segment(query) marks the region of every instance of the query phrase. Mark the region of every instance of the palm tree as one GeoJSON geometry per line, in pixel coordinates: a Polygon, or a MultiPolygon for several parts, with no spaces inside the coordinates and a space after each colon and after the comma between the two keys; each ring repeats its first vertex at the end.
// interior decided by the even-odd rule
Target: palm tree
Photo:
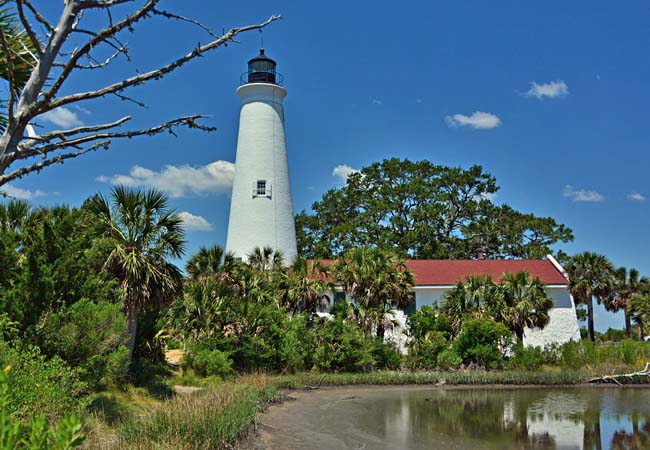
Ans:
{"type": "Polygon", "coordinates": [[[569,275],[571,293],[576,300],[587,305],[588,332],[589,338],[592,342],[595,340],[594,329],[593,298],[595,298],[599,304],[612,293],[612,279],[614,268],[612,264],[605,256],[592,252],[587,251],[571,257],[566,269],[569,275]]]}
{"type": "Polygon", "coordinates": [[[613,278],[613,289],[610,296],[604,299],[604,305],[608,311],[617,312],[622,309],[624,313],[626,334],[629,339],[632,335],[631,318],[629,305],[631,296],[635,294],[639,289],[640,285],[639,272],[635,269],[630,269],[629,272],[626,268],[622,267],[615,271],[613,278]]]}
{"type": "Polygon", "coordinates": [[[522,342],[525,328],[530,327],[537,327],[542,328],[548,324],[549,319],[548,312],[553,306],[553,300],[547,296],[546,287],[539,277],[532,278],[527,272],[522,272],[504,275],[494,307],[491,312],[492,317],[509,327],[516,336],[518,341],[522,342]]]}
{"type": "MultiPolygon", "coordinates": [[[[9,0],[0,0],[0,39],[3,43],[0,47],[0,78],[7,80],[10,88],[16,96],[27,82],[33,69],[38,62],[37,57],[39,53],[34,44],[20,23],[14,10],[8,6],[9,0]]],[[[9,106],[5,104],[6,99],[0,99],[0,134],[4,131],[7,121],[7,115],[3,108],[9,106]]]]}
{"type": "Polygon", "coordinates": [[[392,253],[369,247],[363,247],[350,250],[333,267],[336,279],[353,299],[358,306],[359,320],[368,332],[376,327],[377,335],[383,337],[385,316],[391,308],[403,307],[412,300],[410,293],[414,283],[413,274],[408,270],[404,259],[392,253]]]}
{"type": "Polygon", "coordinates": [[[629,310],[631,315],[639,327],[639,335],[641,340],[645,340],[645,325],[650,324],[650,279],[645,277],[640,280],[638,289],[630,298],[629,310]]]}
{"type": "Polygon", "coordinates": [[[248,264],[253,268],[261,272],[267,273],[276,272],[280,270],[284,267],[283,262],[283,255],[281,251],[275,251],[270,247],[268,246],[263,248],[257,246],[248,256],[248,264]]]}
{"type": "Polygon", "coordinates": [[[327,268],[322,265],[320,260],[311,261],[301,258],[296,258],[287,271],[282,272],[279,284],[281,295],[281,305],[292,313],[304,311],[311,312],[316,312],[326,304],[327,296],[323,293],[328,290],[328,283],[326,280],[327,272],[327,268]]]}
{"type": "Polygon", "coordinates": [[[172,210],[168,208],[167,198],[163,193],[153,190],[148,191],[132,190],[119,186],[112,190],[110,200],[101,195],[96,195],[88,201],[86,206],[97,233],[109,243],[111,250],[104,265],[105,272],[119,281],[121,292],[128,321],[129,343],[129,360],[132,356],[137,334],[137,321],[139,312],[146,308],[160,306],[170,301],[180,290],[182,283],[182,275],[179,269],[167,259],[172,258],[181,258],[185,243],[181,218],[172,210]]]}
{"type": "Polygon", "coordinates": [[[482,316],[485,308],[496,296],[498,287],[492,280],[490,276],[470,275],[462,282],[456,283],[455,287],[444,296],[442,307],[442,311],[449,317],[455,334],[459,333],[466,315],[472,314],[478,317],[482,316]]]}
{"type": "Polygon", "coordinates": [[[234,255],[230,252],[226,253],[221,246],[216,245],[211,247],[201,247],[198,252],[191,257],[186,265],[186,269],[189,275],[190,280],[199,280],[207,278],[214,278],[226,281],[230,278],[230,273],[234,270],[236,263],[234,255]]]}

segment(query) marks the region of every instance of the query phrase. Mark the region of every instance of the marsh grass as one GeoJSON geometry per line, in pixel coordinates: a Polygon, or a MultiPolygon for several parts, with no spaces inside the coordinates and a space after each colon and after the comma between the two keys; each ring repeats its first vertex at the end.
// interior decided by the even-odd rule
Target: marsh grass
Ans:
{"type": "Polygon", "coordinates": [[[127,417],[117,428],[113,436],[98,432],[90,438],[86,448],[120,450],[132,449],[153,450],[217,449],[228,448],[240,438],[254,424],[257,414],[266,404],[279,398],[280,392],[270,377],[259,375],[246,377],[236,382],[219,383],[192,394],[178,395],[153,407],[151,411],[127,417]]]}
{"type": "Polygon", "coordinates": [[[278,377],[275,382],[279,388],[297,389],[306,387],[356,385],[362,384],[377,385],[434,385],[440,383],[451,385],[509,384],[510,385],[568,385],[580,383],[586,379],[584,371],[557,371],[553,370],[545,371],[511,371],[482,371],[434,372],[396,372],[392,371],[349,374],[313,374],[305,373],[278,377]]]}

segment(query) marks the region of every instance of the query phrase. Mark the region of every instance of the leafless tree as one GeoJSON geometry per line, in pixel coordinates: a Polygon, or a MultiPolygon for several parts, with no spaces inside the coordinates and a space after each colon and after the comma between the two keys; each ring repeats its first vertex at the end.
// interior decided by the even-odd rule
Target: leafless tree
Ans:
{"type": "Polygon", "coordinates": [[[0,0],[0,6],[9,5],[15,8],[16,20],[26,44],[18,45],[0,27],[0,66],[0,70],[9,84],[9,99],[5,101],[4,132],[0,139],[0,186],[46,167],[100,149],[107,149],[114,139],[158,134],[182,126],[208,131],[215,129],[199,123],[204,116],[196,115],[180,117],[143,129],[125,129],[125,124],[131,120],[131,116],[121,117],[112,122],[47,132],[40,135],[33,132],[31,126],[43,114],[61,107],[107,97],[141,103],[129,96],[129,89],[159,79],[208,52],[235,41],[238,34],[251,30],[260,30],[281,17],[275,15],[261,23],[239,27],[217,34],[198,21],[160,9],[161,0],[64,0],[62,10],[57,22],[50,22],[31,0],[0,0]],[[132,31],[139,23],[153,18],[182,21],[198,27],[209,36],[209,42],[195,47],[184,55],[171,56],[166,65],[136,74],[94,90],[62,94],[62,88],[65,84],[67,91],[74,90],[69,81],[72,74],[81,71],[105,70],[120,57],[130,59],[128,47],[121,36],[132,31]],[[98,29],[87,29],[85,17],[94,12],[105,14],[106,25],[98,29]],[[18,77],[18,67],[27,64],[31,69],[20,84],[18,77]],[[127,6],[133,6],[127,14],[118,20],[116,15],[123,14],[127,6]]]}

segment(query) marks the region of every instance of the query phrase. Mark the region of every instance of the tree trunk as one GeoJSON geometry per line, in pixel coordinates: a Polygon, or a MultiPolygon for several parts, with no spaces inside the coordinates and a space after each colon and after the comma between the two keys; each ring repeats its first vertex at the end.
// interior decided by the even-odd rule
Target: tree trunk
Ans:
{"type": "Polygon", "coordinates": [[[632,338],[632,332],[631,319],[627,307],[624,308],[625,325],[626,335],[628,338],[632,338]]]}
{"type": "Polygon", "coordinates": [[[593,342],[595,342],[594,323],[593,299],[594,298],[590,297],[588,298],[587,305],[588,327],[588,331],[589,339],[593,342]]]}
{"type": "Polygon", "coordinates": [[[639,332],[640,340],[642,341],[646,340],[645,339],[644,325],[642,321],[639,321],[639,332]]]}
{"type": "Polygon", "coordinates": [[[131,362],[133,355],[137,334],[138,316],[137,312],[134,308],[130,308],[127,312],[127,331],[129,336],[128,345],[128,351],[129,349],[128,358],[131,362]]]}
{"type": "Polygon", "coordinates": [[[385,328],[383,323],[379,323],[377,326],[377,330],[376,332],[377,336],[383,339],[385,335],[385,328]]]}

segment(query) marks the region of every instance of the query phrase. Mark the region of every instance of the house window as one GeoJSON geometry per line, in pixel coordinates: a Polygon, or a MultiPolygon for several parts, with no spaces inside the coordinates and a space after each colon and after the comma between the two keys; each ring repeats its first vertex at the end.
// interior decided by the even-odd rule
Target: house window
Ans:
{"type": "Polygon", "coordinates": [[[404,310],[404,315],[409,316],[416,312],[417,308],[416,300],[416,296],[415,292],[410,292],[409,295],[410,299],[404,310]]]}
{"type": "Polygon", "coordinates": [[[346,301],[346,296],[345,292],[341,291],[336,291],[338,292],[334,292],[334,304],[336,304],[342,301],[346,301]]]}

